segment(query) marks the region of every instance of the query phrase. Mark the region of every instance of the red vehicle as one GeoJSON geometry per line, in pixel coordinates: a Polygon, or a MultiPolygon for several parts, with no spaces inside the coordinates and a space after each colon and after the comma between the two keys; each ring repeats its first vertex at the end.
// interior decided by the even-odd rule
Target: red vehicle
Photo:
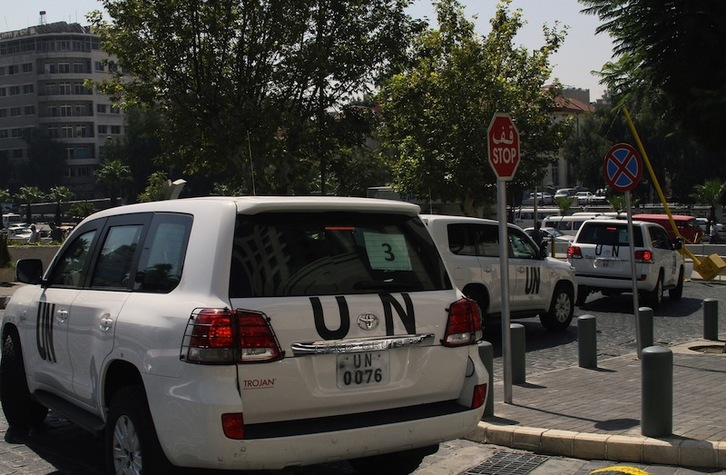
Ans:
{"type": "MultiPolygon", "coordinates": [[[[673,220],[676,225],[679,235],[684,238],[685,242],[695,244],[702,242],[703,232],[695,217],[683,215],[672,215],[673,220]]],[[[643,221],[656,223],[662,225],[666,230],[672,239],[677,237],[669,218],[668,214],[637,214],[632,216],[633,220],[643,221]]]]}

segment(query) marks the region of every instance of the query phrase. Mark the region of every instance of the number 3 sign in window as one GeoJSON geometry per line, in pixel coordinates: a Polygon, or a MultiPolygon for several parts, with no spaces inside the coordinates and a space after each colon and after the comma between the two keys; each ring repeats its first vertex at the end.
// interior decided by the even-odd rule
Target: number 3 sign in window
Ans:
{"type": "Polygon", "coordinates": [[[411,271],[412,267],[407,248],[405,238],[401,235],[386,234],[370,232],[364,233],[365,245],[368,256],[370,267],[375,270],[392,271],[411,271]]]}

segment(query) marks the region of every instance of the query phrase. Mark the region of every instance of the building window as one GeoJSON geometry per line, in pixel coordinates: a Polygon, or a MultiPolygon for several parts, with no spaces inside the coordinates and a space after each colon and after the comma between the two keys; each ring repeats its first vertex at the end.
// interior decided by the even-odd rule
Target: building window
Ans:
{"type": "Polygon", "coordinates": [[[60,63],[58,64],[59,72],[62,73],[70,73],[70,63],[60,63]]]}
{"type": "Polygon", "coordinates": [[[121,134],[121,126],[116,125],[112,125],[111,128],[111,134],[117,134],[115,135],[121,134]]]}
{"type": "Polygon", "coordinates": [[[0,76],[2,76],[6,75],[6,67],[4,66],[0,66],[0,76]]]}
{"type": "Polygon", "coordinates": [[[13,117],[17,117],[21,115],[21,108],[19,107],[14,107],[10,108],[10,116],[13,117]]]}
{"type": "Polygon", "coordinates": [[[19,70],[18,65],[9,65],[8,68],[8,75],[12,75],[20,73],[19,72],[19,70]]]}
{"type": "Polygon", "coordinates": [[[101,135],[106,134],[108,133],[108,129],[107,125],[103,125],[99,124],[97,127],[98,134],[101,135]]]}
{"type": "Polygon", "coordinates": [[[59,86],[59,94],[64,95],[70,95],[72,92],[72,85],[69,83],[60,83],[59,86]]]}
{"type": "Polygon", "coordinates": [[[10,96],[17,95],[21,94],[20,93],[20,86],[12,86],[8,87],[8,92],[10,96]]]}
{"type": "Polygon", "coordinates": [[[31,106],[25,106],[24,109],[24,115],[35,115],[35,108],[32,104],[31,106]]]}
{"type": "Polygon", "coordinates": [[[56,84],[57,83],[49,82],[44,85],[45,95],[53,95],[57,93],[57,89],[56,84]]]}
{"type": "Polygon", "coordinates": [[[62,126],[60,127],[61,137],[64,138],[73,138],[73,127],[71,126],[62,126]]]}
{"type": "Polygon", "coordinates": [[[97,72],[103,72],[105,68],[104,69],[104,64],[100,61],[95,61],[94,65],[96,73],[97,72]]]}
{"type": "Polygon", "coordinates": [[[15,128],[11,129],[11,137],[14,138],[21,138],[22,136],[23,129],[21,128],[15,128]]]}
{"type": "Polygon", "coordinates": [[[23,94],[33,94],[34,92],[34,85],[32,84],[25,84],[27,85],[23,85],[23,94]]]}
{"type": "Polygon", "coordinates": [[[92,158],[90,152],[90,148],[87,146],[78,146],[75,150],[75,157],[78,159],[87,159],[92,158]]]}
{"type": "Polygon", "coordinates": [[[105,104],[98,104],[97,103],[96,108],[97,113],[106,113],[107,111],[107,105],[105,104]]]}
{"type": "Polygon", "coordinates": [[[86,88],[82,82],[76,82],[78,83],[74,83],[73,87],[74,89],[73,94],[79,95],[90,94],[90,91],[86,88]]]}
{"type": "Polygon", "coordinates": [[[2,87],[0,87],[0,97],[2,97],[6,96],[7,92],[6,94],[6,88],[2,87]]]}
{"type": "Polygon", "coordinates": [[[33,63],[25,63],[23,64],[22,65],[22,71],[25,73],[29,73],[33,71],[33,63]]]}
{"type": "Polygon", "coordinates": [[[0,110],[0,118],[4,118],[8,116],[8,109],[4,108],[3,108],[1,109],[0,110]]]}
{"type": "Polygon", "coordinates": [[[44,65],[44,68],[45,74],[55,74],[56,72],[56,65],[53,63],[48,63],[44,65]]]}
{"type": "Polygon", "coordinates": [[[53,125],[54,126],[48,126],[47,131],[49,138],[53,138],[55,139],[59,138],[59,134],[58,127],[53,125]]]}
{"type": "Polygon", "coordinates": [[[15,159],[19,158],[23,158],[24,155],[23,150],[24,149],[13,149],[11,152],[11,158],[15,158],[15,159]]]}
{"type": "Polygon", "coordinates": [[[121,111],[120,108],[111,106],[111,113],[118,114],[120,114],[121,111]]]}
{"type": "Polygon", "coordinates": [[[0,139],[7,139],[9,136],[8,130],[6,129],[0,129],[0,139]]]}

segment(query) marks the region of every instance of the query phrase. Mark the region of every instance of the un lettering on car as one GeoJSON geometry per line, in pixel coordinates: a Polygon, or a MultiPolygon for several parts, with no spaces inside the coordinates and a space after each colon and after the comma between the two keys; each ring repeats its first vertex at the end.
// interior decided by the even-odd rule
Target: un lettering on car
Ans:
{"type": "Polygon", "coordinates": [[[541,280],[541,269],[537,267],[526,267],[526,277],[525,294],[538,294],[539,292],[541,280]]]}
{"type": "MultiPolygon", "coordinates": [[[[351,321],[349,308],[345,296],[335,296],[338,309],[338,319],[337,328],[332,329],[327,325],[335,317],[330,317],[326,320],[322,302],[320,297],[310,297],[316,331],[325,340],[343,339],[349,333],[351,321]]],[[[416,333],[416,322],[414,305],[408,294],[402,292],[403,305],[394,297],[386,292],[379,295],[382,305],[386,331],[386,335],[395,335],[394,324],[394,310],[409,334],[416,333]]]]}
{"type": "MultiPolygon", "coordinates": [[[[616,245],[612,245],[612,248],[610,256],[613,257],[619,257],[619,254],[620,246],[616,245]]],[[[604,245],[598,243],[595,247],[595,253],[597,256],[601,256],[604,245]]]]}
{"type": "Polygon", "coordinates": [[[38,308],[36,328],[36,343],[39,354],[42,359],[49,362],[56,362],[56,358],[53,341],[53,317],[55,313],[55,304],[44,302],[39,302],[38,308]]]}

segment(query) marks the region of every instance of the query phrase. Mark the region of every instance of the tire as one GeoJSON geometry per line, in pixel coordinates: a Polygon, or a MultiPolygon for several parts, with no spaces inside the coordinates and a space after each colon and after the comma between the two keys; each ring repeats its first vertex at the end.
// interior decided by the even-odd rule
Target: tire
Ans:
{"type": "Polygon", "coordinates": [[[664,273],[660,272],[657,280],[656,285],[653,291],[647,293],[647,301],[651,308],[655,309],[659,308],[662,303],[664,294],[663,285],[663,274],[664,273]]]}
{"type": "Polygon", "coordinates": [[[681,267],[679,272],[677,286],[674,288],[668,290],[670,300],[678,301],[682,298],[684,282],[684,269],[685,268],[681,267]]]}
{"type": "Polygon", "coordinates": [[[19,337],[15,331],[10,331],[3,340],[2,355],[0,362],[0,402],[9,426],[20,431],[26,431],[32,427],[41,426],[49,410],[32,399],[28,387],[19,337]]]}
{"type": "Polygon", "coordinates": [[[585,303],[588,296],[590,292],[588,288],[584,286],[578,286],[578,293],[576,301],[576,305],[579,306],[583,306],[585,303]]]}
{"type": "Polygon", "coordinates": [[[558,284],[555,289],[551,303],[550,308],[548,312],[540,315],[540,320],[542,324],[546,329],[554,331],[562,331],[569,327],[574,314],[573,292],[569,287],[563,284],[558,284]]]}
{"type": "Polygon", "coordinates": [[[113,397],[109,410],[104,439],[104,450],[107,469],[107,473],[120,475],[137,474],[147,474],[151,475],[172,473],[173,468],[163,452],[159,443],[148,406],[147,400],[142,386],[138,385],[122,387],[113,397]]]}
{"type": "Polygon", "coordinates": [[[411,473],[417,469],[425,457],[438,451],[440,445],[436,445],[387,454],[350,460],[349,463],[358,473],[363,474],[398,475],[406,475],[411,473]]]}

